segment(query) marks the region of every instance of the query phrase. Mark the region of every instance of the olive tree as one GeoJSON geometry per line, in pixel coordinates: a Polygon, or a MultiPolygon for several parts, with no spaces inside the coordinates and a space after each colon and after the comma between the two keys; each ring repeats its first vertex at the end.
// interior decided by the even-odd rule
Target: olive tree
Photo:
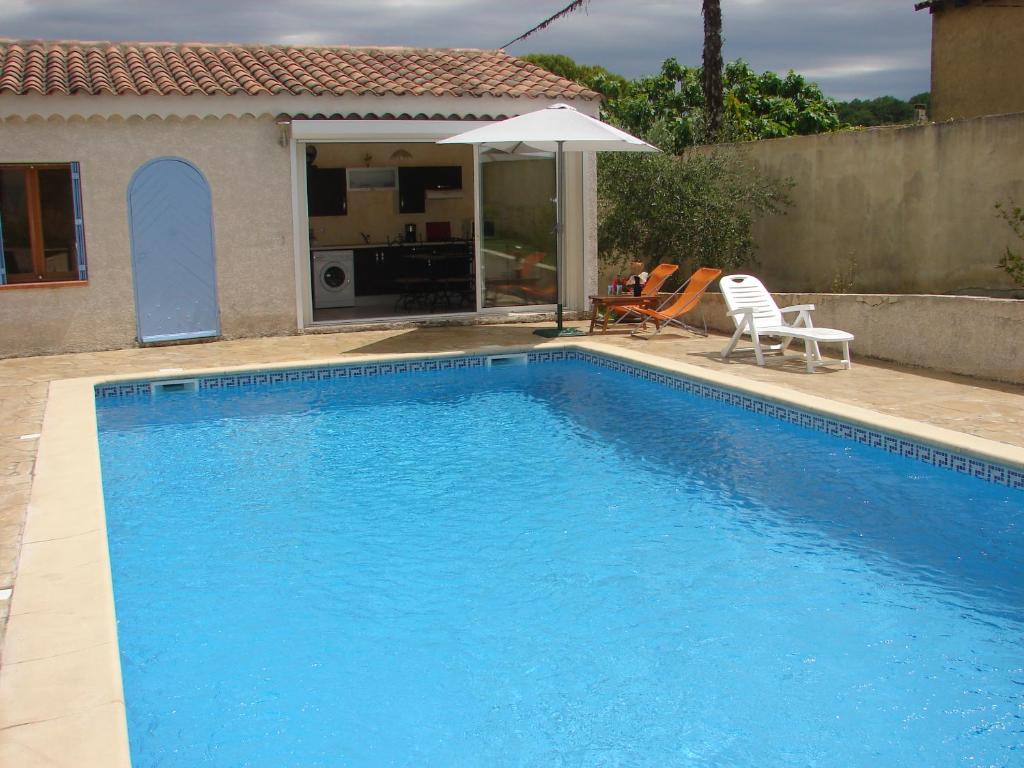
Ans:
{"type": "Polygon", "coordinates": [[[622,263],[635,258],[649,267],[662,261],[681,264],[680,275],[688,275],[695,266],[710,266],[730,270],[753,261],[756,248],[751,227],[759,217],[780,213],[789,205],[790,181],[773,179],[760,172],[739,147],[695,149],[679,156],[668,153],[605,153],[599,158],[599,239],[601,258],[606,263],[622,263]]]}

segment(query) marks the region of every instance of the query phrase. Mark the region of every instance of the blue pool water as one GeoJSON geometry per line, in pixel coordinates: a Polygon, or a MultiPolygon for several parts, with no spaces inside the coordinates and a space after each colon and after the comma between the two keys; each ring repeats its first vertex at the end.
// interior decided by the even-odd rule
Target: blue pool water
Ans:
{"type": "Polygon", "coordinates": [[[1024,494],[577,361],[290,385],[244,392],[220,391],[102,400],[98,405],[103,475],[132,756],[135,768],[407,766],[821,766],[1024,766],[1024,494]]]}

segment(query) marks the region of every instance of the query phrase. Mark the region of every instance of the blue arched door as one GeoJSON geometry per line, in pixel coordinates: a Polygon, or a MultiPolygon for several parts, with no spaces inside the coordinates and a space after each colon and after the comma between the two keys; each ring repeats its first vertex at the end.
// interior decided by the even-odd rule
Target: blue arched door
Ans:
{"type": "Polygon", "coordinates": [[[133,175],[128,188],[128,203],[134,290],[139,339],[142,343],[217,336],[220,332],[216,279],[210,190],[205,177],[194,165],[180,158],[164,157],[145,162],[133,175]]]}

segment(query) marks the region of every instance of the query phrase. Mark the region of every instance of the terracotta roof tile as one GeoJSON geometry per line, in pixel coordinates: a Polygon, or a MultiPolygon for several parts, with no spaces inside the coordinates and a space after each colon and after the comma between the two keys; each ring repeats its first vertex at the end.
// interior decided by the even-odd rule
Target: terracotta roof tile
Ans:
{"type": "Polygon", "coordinates": [[[0,94],[167,95],[171,94],[248,95],[283,94],[328,96],[375,95],[493,96],[539,98],[598,99],[594,92],[500,51],[460,49],[363,48],[330,46],[237,45],[0,40],[0,94]]]}

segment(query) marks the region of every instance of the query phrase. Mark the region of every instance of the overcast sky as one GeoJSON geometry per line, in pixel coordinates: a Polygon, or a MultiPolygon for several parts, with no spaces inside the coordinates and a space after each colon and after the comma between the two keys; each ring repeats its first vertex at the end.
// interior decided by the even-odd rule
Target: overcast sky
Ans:
{"type": "MultiPolygon", "coordinates": [[[[101,40],[307,43],[491,48],[500,47],[565,5],[569,0],[285,0],[0,0],[0,32],[4,37],[101,40]]],[[[927,12],[914,12],[912,0],[722,0],[727,59],[746,58],[756,69],[795,70],[818,82],[828,95],[842,99],[891,95],[905,98],[929,88],[930,19],[927,12]]],[[[685,64],[699,64],[703,32],[699,0],[590,0],[585,12],[578,12],[508,49],[510,53],[557,52],[631,77],[655,72],[663,59],[672,55],[685,64]]]]}

